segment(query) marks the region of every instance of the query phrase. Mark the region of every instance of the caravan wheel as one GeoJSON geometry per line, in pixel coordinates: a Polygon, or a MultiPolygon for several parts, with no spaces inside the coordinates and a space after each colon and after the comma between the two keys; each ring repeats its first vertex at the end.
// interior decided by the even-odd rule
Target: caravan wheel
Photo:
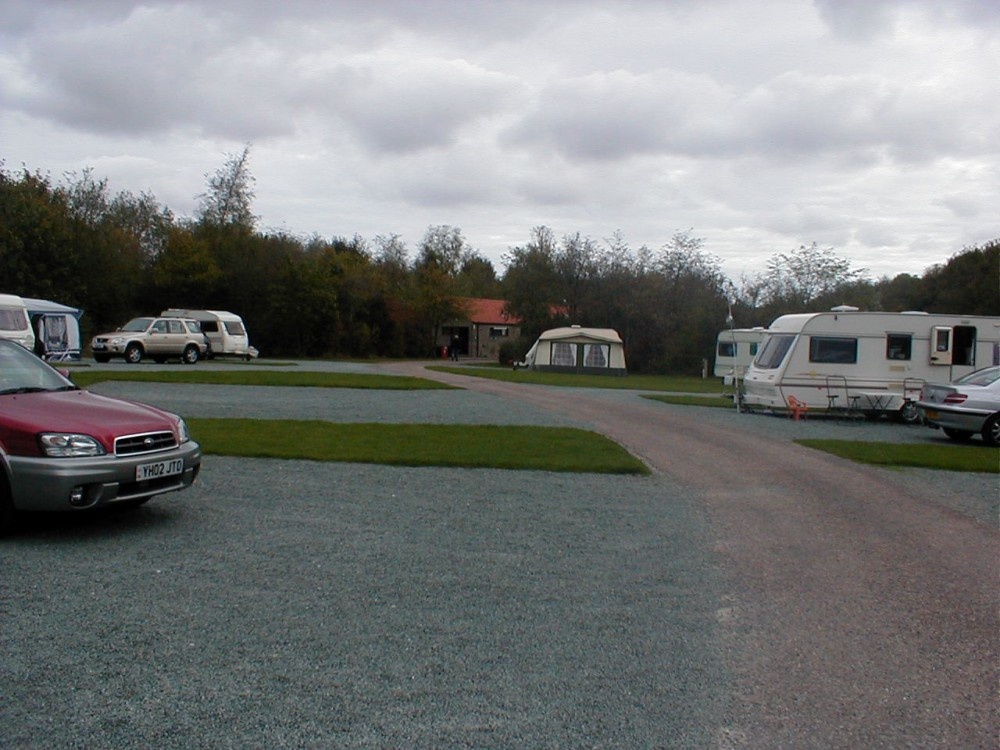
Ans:
{"type": "Polygon", "coordinates": [[[918,424],[921,420],[921,415],[919,410],[913,401],[906,401],[899,410],[896,415],[898,420],[905,424],[918,424]]]}

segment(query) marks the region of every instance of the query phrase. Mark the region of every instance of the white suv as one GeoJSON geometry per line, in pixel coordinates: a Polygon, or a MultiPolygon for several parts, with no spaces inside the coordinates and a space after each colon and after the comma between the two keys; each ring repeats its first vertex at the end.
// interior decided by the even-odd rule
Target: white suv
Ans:
{"type": "Polygon", "coordinates": [[[94,359],[101,364],[107,362],[113,357],[123,357],[127,363],[136,364],[147,356],[159,364],[170,358],[180,358],[184,364],[194,364],[206,354],[208,347],[207,340],[197,321],[191,319],[164,317],[139,317],[131,320],[117,331],[98,335],[93,338],[91,346],[94,359]]]}

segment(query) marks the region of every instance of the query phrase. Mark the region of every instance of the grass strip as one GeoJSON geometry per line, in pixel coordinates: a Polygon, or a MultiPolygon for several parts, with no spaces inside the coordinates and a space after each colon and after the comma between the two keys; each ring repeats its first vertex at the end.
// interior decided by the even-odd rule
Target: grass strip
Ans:
{"type": "Polygon", "coordinates": [[[98,382],[111,381],[134,381],[197,384],[340,388],[403,390],[452,389],[456,387],[427,379],[408,376],[356,373],[338,373],[310,371],[210,370],[193,368],[189,370],[162,370],[146,371],[124,370],[72,371],[72,381],[83,388],[98,382]]]}
{"type": "Polygon", "coordinates": [[[722,380],[718,378],[704,378],[688,376],[629,375],[619,376],[567,373],[542,372],[526,369],[499,368],[484,366],[440,366],[434,365],[427,368],[432,370],[510,382],[568,387],[663,391],[670,391],[686,393],[718,393],[722,387],[722,380]]]}
{"type": "Polygon", "coordinates": [[[464,467],[622,474],[649,474],[648,468],[618,444],[599,434],[576,428],[525,426],[353,423],[334,423],[316,420],[273,420],[192,418],[185,421],[206,454],[268,458],[367,463],[394,465],[464,467]]]}
{"type": "Polygon", "coordinates": [[[855,461],[877,465],[923,468],[963,472],[1000,473],[1000,451],[986,446],[972,445],[928,445],[908,443],[890,443],[821,439],[797,439],[795,443],[855,461]]]}
{"type": "Polygon", "coordinates": [[[643,398],[669,404],[716,407],[735,409],[732,393],[713,396],[683,395],[644,395],[643,398]]]}

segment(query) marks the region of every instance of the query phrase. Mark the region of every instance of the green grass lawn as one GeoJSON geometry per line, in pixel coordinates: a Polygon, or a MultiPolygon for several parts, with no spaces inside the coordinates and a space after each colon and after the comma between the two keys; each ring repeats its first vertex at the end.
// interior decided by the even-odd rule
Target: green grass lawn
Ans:
{"type": "Polygon", "coordinates": [[[821,439],[802,439],[794,441],[804,446],[828,452],[855,461],[884,466],[924,468],[966,472],[1000,473],[1000,450],[982,445],[930,445],[907,443],[890,443],[821,439]]]}
{"type": "Polygon", "coordinates": [[[685,376],[631,375],[621,376],[612,376],[566,373],[541,372],[525,369],[498,368],[494,366],[429,366],[431,370],[511,382],[556,386],[681,392],[686,393],[720,393],[723,387],[721,378],[705,378],[685,376]]]}
{"type": "Polygon", "coordinates": [[[394,465],[464,467],[625,474],[648,474],[648,468],[615,442],[596,433],[575,428],[523,426],[411,424],[359,423],[335,423],[307,420],[273,420],[193,418],[186,420],[194,438],[207,454],[251,457],[370,463],[394,465]]]}
{"type": "Polygon", "coordinates": [[[213,370],[193,368],[182,370],[157,370],[139,371],[130,369],[124,370],[72,371],[72,380],[79,386],[85,388],[95,383],[115,380],[198,384],[341,388],[405,390],[450,389],[455,387],[428,379],[413,377],[376,374],[305,371],[213,370]]]}
{"type": "Polygon", "coordinates": [[[684,395],[644,395],[643,398],[669,404],[673,404],[697,406],[704,406],[716,408],[726,408],[735,409],[735,405],[732,394],[719,394],[714,396],[684,395]]]}

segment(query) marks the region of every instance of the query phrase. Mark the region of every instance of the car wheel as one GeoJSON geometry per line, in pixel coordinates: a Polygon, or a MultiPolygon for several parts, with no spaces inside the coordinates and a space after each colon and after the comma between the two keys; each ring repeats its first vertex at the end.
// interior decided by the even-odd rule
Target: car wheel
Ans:
{"type": "Polygon", "coordinates": [[[197,347],[193,345],[188,345],[184,350],[182,357],[183,364],[194,364],[198,362],[199,358],[199,351],[197,347]]]}
{"type": "Polygon", "coordinates": [[[986,422],[981,433],[983,439],[986,444],[993,447],[1000,445],[1000,414],[993,414],[986,422]]]}
{"type": "Polygon", "coordinates": [[[10,489],[4,476],[0,475],[0,537],[5,536],[13,528],[15,516],[15,512],[10,494],[10,489]]]}
{"type": "Polygon", "coordinates": [[[94,354],[94,360],[98,363],[108,363],[110,360],[110,356],[105,354],[94,354]]]}
{"type": "Polygon", "coordinates": [[[898,421],[907,424],[918,424],[921,420],[921,414],[915,403],[911,401],[906,401],[900,408],[896,415],[898,421]]]}
{"type": "Polygon", "coordinates": [[[958,442],[964,442],[970,440],[974,433],[968,431],[945,427],[943,430],[946,435],[951,439],[958,442]]]}
{"type": "Polygon", "coordinates": [[[144,354],[142,346],[136,343],[132,343],[127,346],[124,353],[125,361],[130,364],[138,364],[142,361],[144,354]]]}

